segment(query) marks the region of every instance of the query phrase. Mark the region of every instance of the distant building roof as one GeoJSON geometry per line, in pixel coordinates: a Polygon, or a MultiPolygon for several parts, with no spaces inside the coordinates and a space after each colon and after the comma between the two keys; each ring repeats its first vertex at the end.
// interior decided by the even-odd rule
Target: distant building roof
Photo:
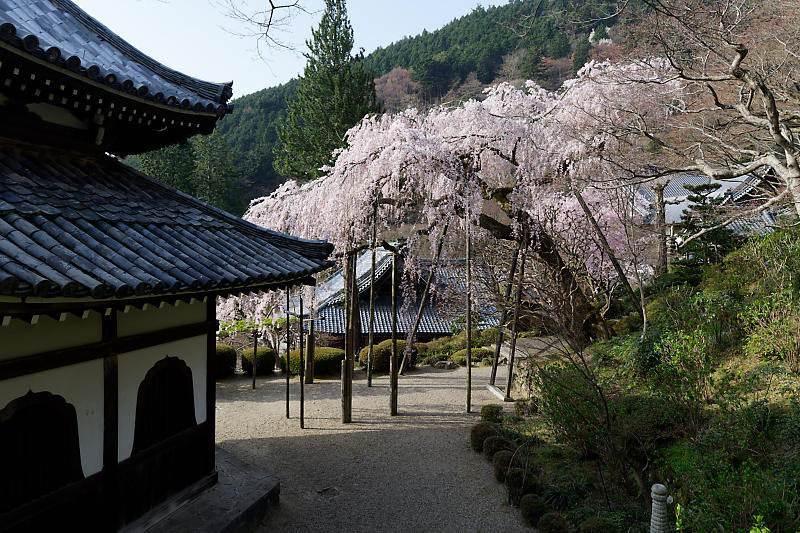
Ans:
{"type": "Polygon", "coordinates": [[[328,243],[295,238],[250,224],[158,182],[101,153],[77,153],[0,139],[0,295],[15,296],[117,298],[171,293],[224,291],[231,293],[264,289],[298,282],[334,264],[326,259],[333,247],[328,243]]]}
{"type": "MultiPolygon", "coordinates": [[[[422,315],[417,334],[448,335],[452,333],[451,327],[453,321],[438,314],[435,309],[427,306],[422,315]]],[[[341,307],[330,306],[320,309],[317,316],[326,319],[319,322],[316,328],[322,332],[337,335],[345,335],[345,310],[341,307]]],[[[391,335],[391,306],[383,305],[375,305],[375,335],[391,335]]],[[[416,308],[409,312],[402,313],[398,311],[398,322],[397,329],[398,335],[405,335],[412,326],[416,317],[416,308]]],[[[369,332],[369,307],[361,306],[360,311],[361,333],[366,336],[369,332]]],[[[483,317],[478,329],[498,326],[498,319],[494,316],[483,317]]]]}
{"type": "Polygon", "coordinates": [[[173,70],[144,54],[81,9],[70,0],[0,0],[0,39],[39,58],[81,74],[97,82],[135,94],[143,98],[196,110],[223,113],[228,111],[225,104],[232,94],[232,82],[218,83],[202,81],[173,70]]]}

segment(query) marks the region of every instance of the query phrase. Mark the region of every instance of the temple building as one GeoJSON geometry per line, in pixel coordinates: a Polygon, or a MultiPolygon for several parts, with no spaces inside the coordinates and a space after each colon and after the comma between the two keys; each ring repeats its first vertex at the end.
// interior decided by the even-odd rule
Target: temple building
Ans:
{"type": "Polygon", "coordinates": [[[123,164],[118,158],[168,146],[198,134],[211,134],[217,121],[230,112],[231,83],[208,83],[172,70],[137,50],[68,0],[0,0],[0,385],[0,531],[114,531],[191,497],[215,483],[215,384],[210,364],[216,343],[215,298],[314,282],[312,275],[331,266],[329,243],[299,239],[257,227],[156,181],[123,164]]]}

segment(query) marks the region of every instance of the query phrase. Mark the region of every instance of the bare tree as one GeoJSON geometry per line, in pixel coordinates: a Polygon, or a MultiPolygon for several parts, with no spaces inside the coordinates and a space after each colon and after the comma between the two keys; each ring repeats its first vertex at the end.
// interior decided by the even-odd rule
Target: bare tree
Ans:
{"type": "Polygon", "coordinates": [[[752,212],[785,203],[800,215],[800,89],[800,29],[796,23],[800,14],[800,4],[795,2],[736,0],[642,0],[649,10],[629,34],[629,42],[636,47],[632,52],[646,63],[656,57],[668,60],[677,78],[686,83],[686,98],[668,129],[660,132],[651,131],[646,122],[640,122],[641,132],[650,142],[661,170],[642,174],[646,178],[681,172],[700,172],[714,179],[729,180],[756,173],[778,187],[762,186],[763,201],[752,212]]]}
{"type": "Polygon", "coordinates": [[[257,6],[251,6],[252,3],[245,0],[212,0],[213,4],[217,6],[226,16],[241,23],[247,30],[243,32],[231,31],[231,33],[256,38],[259,55],[263,46],[270,48],[274,47],[295,50],[295,45],[281,39],[279,35],[290,27],[297,13],[309,13],[300,0],[285,0],[281,1],[269,0],[256,0],[257,6]]]}

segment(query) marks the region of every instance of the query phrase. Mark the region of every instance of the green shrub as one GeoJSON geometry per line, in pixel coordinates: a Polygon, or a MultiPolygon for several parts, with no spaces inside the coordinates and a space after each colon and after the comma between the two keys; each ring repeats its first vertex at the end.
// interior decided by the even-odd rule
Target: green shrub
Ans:
{"type": "MultiPolygon", "coordinates": [[[[275,366],[275,351],[268,347],[259,345],[256,361],[256,367],[257,375],[271,375],[275,366]]],[[[242,366],[245,374],[252,375],[253,349],[252,347],[242,351],[242,366]]]]}
{"type": "Polygon", "coordinates": [[[539,492],[542,488],[538,482],[537,476],[531,471],[521,468],[511,467],[506,473],[505,483],[507,487],[509,504],[513,506],[519,506],[522,497],[527,494],[531,494],[539,492]]]}
{"type": "Polygon", "coordinates": [[[503,409],[501,405],[497,404],[487,404],[482,407],[480,416],[482,421],[499,423],[502,422],[502,415],[503,409]]]}
{"type": "Polygon", "coordinates": [[[579,533],[614,533],[618,531],[616,524],[610,519],[599,517],[594,517],[587,519],[580,524],[578,530],[579,533]]]}
{"type": "Polygon", "coordinates": [[[543,515],[550,511],[549,505],[538,494],[525,494],[520,500],[520,511],[525,522],[529,525],[535,527],[543,515]]]}
{"type": "Polygon", "coordinates": [[[499,428],[496,424],[487,422],[481,422],[471,427],[470,440],[473,450],[479,453],[483,452],[483,446],[484,442],[488,437],[501,435],[499,428]]]}
{"type": "Polygon", "coordinates": [[[642,320],[638,313],[633,313],[618,320],[614,325],[614,332],[618,335],[631,333],[642,329],[642,320]]]}
{"type": "Polygon", "coordinates": [[[570,524],[564,516],[557,512],[548,512],[541,517],[538,522],[537,527],[539,529],[539,533],[569,533],[570,529],[570,524]]]}
{"type": "Polygon", "coordinates": [[[236,352],[234,348],[228,345],[222,344],[217,344],[216,347],[214,362],[214,375],[216,379],[221,379],[233,375],[236,363],[236,352]]]}
{"type": "Polygon", "coordinates": [[[536,401],[531,399],[519,399],[514,402],[515,414],[520,417],[529,416],[538,413],[538,405],[536,401]]]}
{"type": "MultiPolygon", "coordinates": [[[[345,354],[344,350],[338,348],[322,347],[315,347],[314,354],[314,372],[315,376],[332,376],[339,375],[341,371],[341,362],[344,360],[345,354]]],[[[299,350],[292,350],[290,353],[290,371],[292,375],[298,375],[300,370],[300,354],[299,350]]],[[[286,357],[284,353],[281,357],[281,369],[285,372],[286,364],[286,357]]]]}
{"type": "MultiPolygon", "coordinates": [[[[474,366],[477,361],[479,361],[484,358],[488,358],[492,356],[492,352],[484,348],[473,348],[471,351],[471,360],[474,366]]],[[[450,358],[453,362],[462,366],[466,366],[466,360],[467,352],[465,348],[452,354],[450,358]]]]}
{"type": "Polygon", "coordinates": [[[481,366],[483,366],[488,367],[493,365],[493,361],[492,359],[487,357],[488,358],[483,358],[481,361],[481,366]]]}
{"type": "Polygon", "coordinates": [[[497,340],[498,336],[498,328],[494,327],[483,330],[480,333],[481,346],[485,346],[496,345],[497,340]]]}
{"type": "MultiPolygon", "coordinates": [[[[372,364],[372,370],[375,372],[388,372],[390,369],[390,361],[392,353],[392,342],[390,338],[379,343],[373,347],[372,364]]],[[[400,365],[405,349],[407,343],[403,340],[397,340],[397,364],[400,365]]],[[[363,347],[359,353],[359,362],[365,367],[367,363],[368,353],[368,347],[363,347]]],[[[416,349],[412,349],[412,358],[416,358],[417,354],[416,349]]]]}
{"type": "Polygon", "coordinates": [[[487,459],[492,460],[494,456],[498,451],[507,450],[513,450],[514,446],[513,442],[502,436],[494,436],[484,439],[483,450],[484,455],[487,459]]]}
{"type": "Polygon", "coordinates": [[[504,482],[506,473],[514,458],[514,453],[509,450],[500,450],[495,453],[493,459],[492,459],[494,475],[498,482],[504,482]]]}
{"type": "Polygon", "coordinates": [[[800,372],[800,298],[790,290],[786,289],[755,301],[741,313],[741,318],[746,325],[748,334],[745,346],[745,351],[752,355],[765,358],[776,357],[788,363],[795,372],[800,372]]]}

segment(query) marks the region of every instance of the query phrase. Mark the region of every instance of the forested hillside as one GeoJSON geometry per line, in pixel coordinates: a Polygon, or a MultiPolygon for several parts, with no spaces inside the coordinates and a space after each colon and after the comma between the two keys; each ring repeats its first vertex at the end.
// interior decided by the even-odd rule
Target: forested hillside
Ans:
{"type": "MultiPolygon", "coordinates": [[[[437,30],[406,38],[376,50],[364,58],[366,66],[375,73],[378,97],[387,111],[394,111],[411,105],[424,107],[440,102],[480,95],[483,87],[497,81],[517,81],[530,78],[549,88],[555,88],[594,55],[611,55],[607,25],[613,27],[614,20],[607,20],[596,28],[575,22],[596,19],[606,8],[607,0],[513,0],[507,5],[485,8],[480,7],[437,30]]],[[[286,179],[273,169],[273,148],[277,141],[276,127],[286,116],[286,100],[295,98],[298,81],[293,80],[285,84],[262,90],[235,100],[235,112],[218,123],[218,128],[234,152],[237,165],[244,179],[243,193],[248,199],[269,193],[286,179]]]]}

